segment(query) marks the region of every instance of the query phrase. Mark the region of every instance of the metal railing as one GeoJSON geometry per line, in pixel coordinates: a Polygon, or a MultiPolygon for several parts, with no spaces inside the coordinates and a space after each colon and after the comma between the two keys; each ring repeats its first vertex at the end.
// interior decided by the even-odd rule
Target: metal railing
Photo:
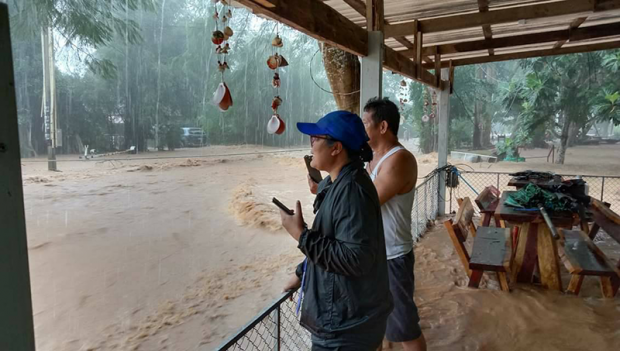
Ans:
{"type": "MultiPolygon", "coordinates": [[[[296,310],[297,292],[289,292],[284,294],[261,312],[251,321],[243,327],[234,335],[224,342],[217,350],[307,350],[311,349],[310,333],[300,326],[296,310]]],[[[436,217],[438,208],[438,174],[433,174],[416,187],[414,204],[412,210],[412,234],[415,240],[420,238],[436,217]]]]}
{"type": "MultiPolygon", "coordinates": [[[[456,198],[470,197],[473,200],[477,195],[470,187],[474,188],[476,192],[480,193],[486,186],[492,185],[496,187],[501,191],[508,190],[515,190],[515,188],[508,186],[508,182],[512,178],[509,174],[513,172],[486,172],[460,171],[462,177],[459,181],[458,187],[447,190],[450,195],[449,201],[446,200],[447,214],[457,209],[456,198]]],[[[620,209],[620,176],[580,175],[584,181],[588,184],[588,191],[590,196],[606,202],[611,203],[611,208],[618,212],[620,209]]],[[[578,177],[574,174],[561,174],[562,178],[569,179],[578,177]]]]}

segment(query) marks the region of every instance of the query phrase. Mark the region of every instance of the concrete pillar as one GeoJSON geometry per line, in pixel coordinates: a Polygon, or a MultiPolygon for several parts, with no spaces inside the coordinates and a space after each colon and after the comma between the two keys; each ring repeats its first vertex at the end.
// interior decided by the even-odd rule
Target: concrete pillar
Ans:
{"type": "Polygon", "coordinates": [[[20,148],[18,136],[18,123],[11,46],[8,9],[7,4],[0,2],[0,105],[2,109],[0,116],[0,303],[0,350],[35,351],[35,346],[27,245],[20,158],[20,148]]]}
{"type": "Polygon", "coordinates": [[[382,65],[383,61],[383,45],[384,39],[383,32],[379,31],[368,32],[369,40],[369,45],[368,56],[362,57],[361,60],[361,76],[360,107],[360,116],[362,115],[364,106],[369,99],[375,97],[382,98],[382,77],[383,69],[382,65]]]}
{"type": "MultiPolygon", "coordinates": [[[[449,119],[449,109],[450,90],[448,82],[444,81],[445,89],[437,88],[438,104],[438,168],[447,165],[448,147],[449,119]]],[[[438,204],[438,215],[445,215],[445,206],[447,198],[446,195],[446,188],[445,173],[441,171],[439,179],[438,204]]],[[[444,77],[449,77],[449,69],[442,69],[441,76],[444,77]]]]}

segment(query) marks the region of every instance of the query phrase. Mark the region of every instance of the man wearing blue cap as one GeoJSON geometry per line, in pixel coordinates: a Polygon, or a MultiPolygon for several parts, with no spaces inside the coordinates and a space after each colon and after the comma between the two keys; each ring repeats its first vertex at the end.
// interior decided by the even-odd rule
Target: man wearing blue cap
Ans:
{"type": "Polygon", "coordinates": [[[296,205],[295,215],[291,215],[281,212],[283,226],[298,243],[298,248],[306,255],[306,261],[298,266],[295,276],[288,282],[285,291],[300,287],[304,296],[300,323],[312,333],[312,350],[376,350],[381,344],[386,326],[386,320],[392,309],[392,301],[389,289],[385,244],[379,199],[375,188],[362,163],[372,159],[372,152],[368,144],[368,138],[360,117],[347,111],[336,111],[326,115],[316,123],[298,123],[297,127],[301,132],[310,136],[313,156],[311,166],[330,174],[319,185],[314,205],[316,216],[311,228],[305,228],[300,201],[296,205]]]}

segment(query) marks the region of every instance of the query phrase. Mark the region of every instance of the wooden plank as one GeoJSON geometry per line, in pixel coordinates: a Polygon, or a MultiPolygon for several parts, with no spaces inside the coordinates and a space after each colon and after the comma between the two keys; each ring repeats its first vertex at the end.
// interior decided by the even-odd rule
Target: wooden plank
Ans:
{"type": "Polygon", "coordinates": [[[384,27],[384,0],[366,0],[366,10],[367,30],[372,31],[383,31],[384,27]]]}
{"type": "MultiPolygon", "coordinates": [[[[486,24],[482,26],[483,33],[486,40],[492,39],[492,30],[490,24],[486,24]]],[[[488,0],[478,0],[478,7],[480,12],[488,12],[489,8],[488,0]]],[[[494,55],[494,49],[488,49],[488,52],[490,56],[494,55]]]]}
{"type": "Polygon", "coordinates": [[[618,224],[620,227],[620,215],[617,214],[608,206],[604,203],[598,200],[594,199],[592,201],[592,205],[596,210],[600,212],[612,222],[618,224]]]}
{"type": "Polygon", "coordinates": [[[473,288],[478,288],[481,281],[483,275],[483,271],[479,270],[472,270],[471,273],[470,279],[468,285],[468,287],[473,288]]]}
{"type": "Polygon", "coordinates": [[[579,230],[562,230],[561,232],[564,238],[564,252],[573,266],[579,267],[580,271],[572,271],[567,267],[572,274],[607,276],[616,275],[613,264],[609,261],[604,253],[588,238],[586,234],[579,230]]]}
{"type": "Polygon", "coordinates": [[[455,67],[452,62],[452,60],[450,60],[449,63],[449,84],[450,94],[454,93],[453,92],[454,85],[455,67]]]}
{"type": "Polygon", "coordinates": [[[470,259],[469,255],[463,243],[460,238],[456,233],[452,220],[444,221],[444,226],[445,226],[450,237],[456,252],[460,259],[467,276],[471,276],[471,271],[469,267],[469,263],[470,259]]]}
{"type": "Polygon", "coordinates": [[[437,86],[439,86],[441,83],[441,61],[440,56],[437,52],[435,55],[434,61],[435,65],[435,70],[434,70],[436,81],[437,86]]]}
{"type": "Polygon", "coordinates": [[[572,276],[571,274],[571,279],[567,288],[567,293],[570,293],[578,296],[581,289],[582,284],[585,277],[586,276],[573,274],[572,276]]]}
{"type": "Polygon", "coordinates": [[[598,211],[593,211],[593,216],[595,223],[599,225],[607,234],[619,243],[620,243],[620,226],[609,218],[604,215],[598,211]]]}
{"type": "MultiPolygon", "coordinates": [[[[468,233],[472,228],[471,226],[473,219],[474,213],[474,209],[470,199],[467,197],[465,197],[460,205],[455,218],[456,225],[460,231],[462,235],[464,241],[467,239],[468,233]]],[[[476,234],[475,226],[471,234],[475,237],[476,234]]]]}
{"type": "Polygon", "coordinates": [[[262,0],[260,4],[252,0],[235,0],[239,3],[257,13],[262,14],[302,32],[316,39],[333,45],[341,49],[359,56],[366,56],[368,52],[368,36],[366,31],[326,4],[313,0],[262,0]],[[274,5],[270,8],[265,4],[274,5]]]}
{"type": "Polygon", "coordinates": [[[611,279],[610,277],[600,277],[600,282],[601,290],[603,297],[608,298],[613,298],[615,293],[612,286],[611,279]]]}
{"type": "Polygon", "coordinates": [[[384,68],[397,73],[414,80],[432,87],[436,87],[435,76],[426,69],[422,69],[422,76],[419,80],[416,75],[416,64],[400,53],[386,46],[384,49],[384,68]]]}
{"type": "Polygon", "coordinates": [[[614,271],[616,276],[620,277],[620,267],[618,267],[620,264],[620,260],[617,265],[612,262],[605,254],[589,237],[585,232],[581,231],[579,233],[581,236],[582,240],[586,242],[591,251],[595,253],[605,264],[608,268],[614,271]]]}
{"type": "MultiPolygon", "coordinates": [[[[544,49],[529,51],[489,56],[484,56],[461,59],[452,60],[452,64],[455,66],[461,66],[494,62],[523,59],[535,57],[541,57],[561,55],[606,50],[616,49],[620,48],[620,40],[609,42],[585,45],[567,47],[563,47],[559,49],[544,49]]],[[[442,61],[442,67],[447,67],[449,63],[448,61],[442,61]]],[[[424,66],[431,69],[434,65],[424,66]]]]}
{"type": "Polygon", "coordinates": [[[530,228],[534,226],[529,223],[523,223],[519,225],[520,235],[511,269],[511,281],[516,282],[531,283],[534,267],[536,263],[537,228],[534,228],[534,233],[531,233],[530,228]]]}
{"type": "Polygon", "coordinates": [[[8,7],[6,3],[0,3],[0,105],[2,109],[0,116],[0,261],[0,299],[4,303],[0,303],[0,350],[14,350],[35,351],[35,345],[28,256],[21,169],[20,148],[18,133],[18,118],[16,102],[8,7]]]}
{"type": "Polygon", "coordinates": [[[415,32],[415,43],[414,43],[416,48],[415,51],[414,63],[416,64],[416,75],[418,79],[421,78],[421,73],[423,69],[422,65],[423,41],[423,34],[421,31],[417,30],[415,32]]]}
{"type": "MultiPolygon", "coordinates": [[[[599,0],[566,0],[560,5],[557,3],[547,3],[505,8],[490,11],[464,14],[426,19],[420,21],[420,30],[425,33],[430,33],[455,30],[474,27],[480,27],[484,25],[491,25],[540,18],[545,18],[584,13],[591,13],[595,11],[606,11],[620,9],[620,0],[607,0],[604,4],[599,0]]],[[[412,35],[411,22],[403,22],[401,23],[389,25],[385,27],[385,38],[412,35]]]]}
{"type": "MultiPolygon", "coordinates": [[[[580,275],[583,270],[579,264],[578,260],[575,260],[574,256],[567,255],[564,244],[558,246],[558,255],[561,261],[569,272],[574,275],[580,275]]],[[[562,239],[567,236],[566,229],[560,228],[558,231],[562,239]]]]}
{"type": "MultiPolygon", "coordinates": [[[[544,220],[538,211],[519,211],[512,207],[506,205],[506,199],[515,191],[506,191],[502,192],[499,204],[496,210],[496,214],[501,219],[517,223],[540,221],[544,220]]],[[[552,220],[555,225],[559,227],[563,227],[572,226],[573,222],[573,217],[571,212],[555,212],[550,214],[552,220]]]]}
{"type": "Polygon", "coordinates": [[[561,30],[547,32],[486,39],[452,44],[445,44],[434,47],[425,47],[423,51],[423,55],[431,55],[436,49],[441,55],[468,52],[528,45],[543,43],[547,43],[562,40],[566,40],[577,41],[600,38],[611,36],[620,35],[620,23],[607,24],[582,28],[561,30]]]}
{"type": "Polygon", "coordinates": [[[476,197],[475,201],[477,205],[481,212],[492,212],[494,213],[497,206],[499,202],[499,198],[498,194],[500,194],[498,190],[493,186],[488,186],[483,189],[483,191],[476,197]]]}
{"type": "Polygon", "coordinates": [[[362,16],[366,17],[366,4],[361,0],[342,0],[346,3],[362,16]]]}
{"type": "Polygon", "coordinates": [[[510,245],[506,243],[506,236],[510,234],[510,230],[490,227],[479,227],[473,246],[469,266],[473,270],[496,271],[505,272],[505,262],[507,256],[510,261],[510,245]]]}
{"type": "MultiPolygon", "coordinates": [[[[587,20],[587,17],[581,17],[572,21],[569,27],[570,30],[575,29],[577,28],[587,20]]],[[[553,48],[556,49],[558,49],[562,47],[567,41],[568,40],[561,40],[557,42],[556,43],[553,48]]]]}
{"type": "Polygon", "coordinates": [[[562,282],[561,280],[558,253],[556,242],[553,238],[547,226],[542,224],[538,226],[538,266],[540,270],[541,280],[543,287],[553,290],[562,291],[562,282]]]}
{"type": "Polygon", "coordinates": [[[497,277],[500,284],[500,287],[502,291],[510,292],[510,287],[507,279],[507,275],[506,272],[497,272],[497,277]]]}

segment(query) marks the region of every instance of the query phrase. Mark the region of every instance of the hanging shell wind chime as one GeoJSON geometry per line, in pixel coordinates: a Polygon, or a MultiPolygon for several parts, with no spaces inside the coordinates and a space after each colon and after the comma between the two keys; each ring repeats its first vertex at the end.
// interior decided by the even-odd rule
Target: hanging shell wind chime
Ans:
{"type": "MultiPolygon", "coordinates": [[[[276,50],[283,47],[283,43],[278,32],[271,42],[272,48],[272,55],[268,58],[267,63],[268,67],[272,70],[275,70],[272,80],[272,87],[276,90],[276,94],[273,99],[271,106],[273,113],[267,124],[267,132],[270,134],[276,134],[280,135],[284,132],[286,127],[285,123],[278,113],[278,108],[282,105],[283,101],[279,95],[279,89],[281,85],[281,81],[279,73],[279,68],[288,66],[288,63],[284,57],[278,54],[276,50]]],[[[276,24],[276,28],[278,28],[278,24],[276,24]]]]}
{"type": "Polygon", "coordinates": [[[431,119],[430,118],[428,114],[428,108],[429,104],[428,99],[428,92],[426,88],[424,88],[423,93],[423,97],[424,103],[423,110],[424,114],[421,119],[422,119],[422,121],[426,123],[427,122],[431,119]]]}
{"type": "Polygon", "coordinates": [[[232,96],[230,90],[225,82],[225,72],[230,69],[229,65],[226,60],[227,55],[229,54],[230,46],[228,41],[234,34],[232,29],[228,26],[223,25],[232,17],[232,13],[228,3],[224,0],[213,0],[215,11],[213,17],[216,22],[216,27],[212,34],[211,41],[216,47],[215,52],[218,56],[218,70],[221,74],[221,80],[213,95],[212,102],[223,112],[228,110],[233,104],[232,96]],[[219,12],[217,6],[218,1],[222,5],[219,12]],[[225,27],[222,31],[218,28],[225,27]],[[220,13],[223,14],[220,19],[220,13]]]}

